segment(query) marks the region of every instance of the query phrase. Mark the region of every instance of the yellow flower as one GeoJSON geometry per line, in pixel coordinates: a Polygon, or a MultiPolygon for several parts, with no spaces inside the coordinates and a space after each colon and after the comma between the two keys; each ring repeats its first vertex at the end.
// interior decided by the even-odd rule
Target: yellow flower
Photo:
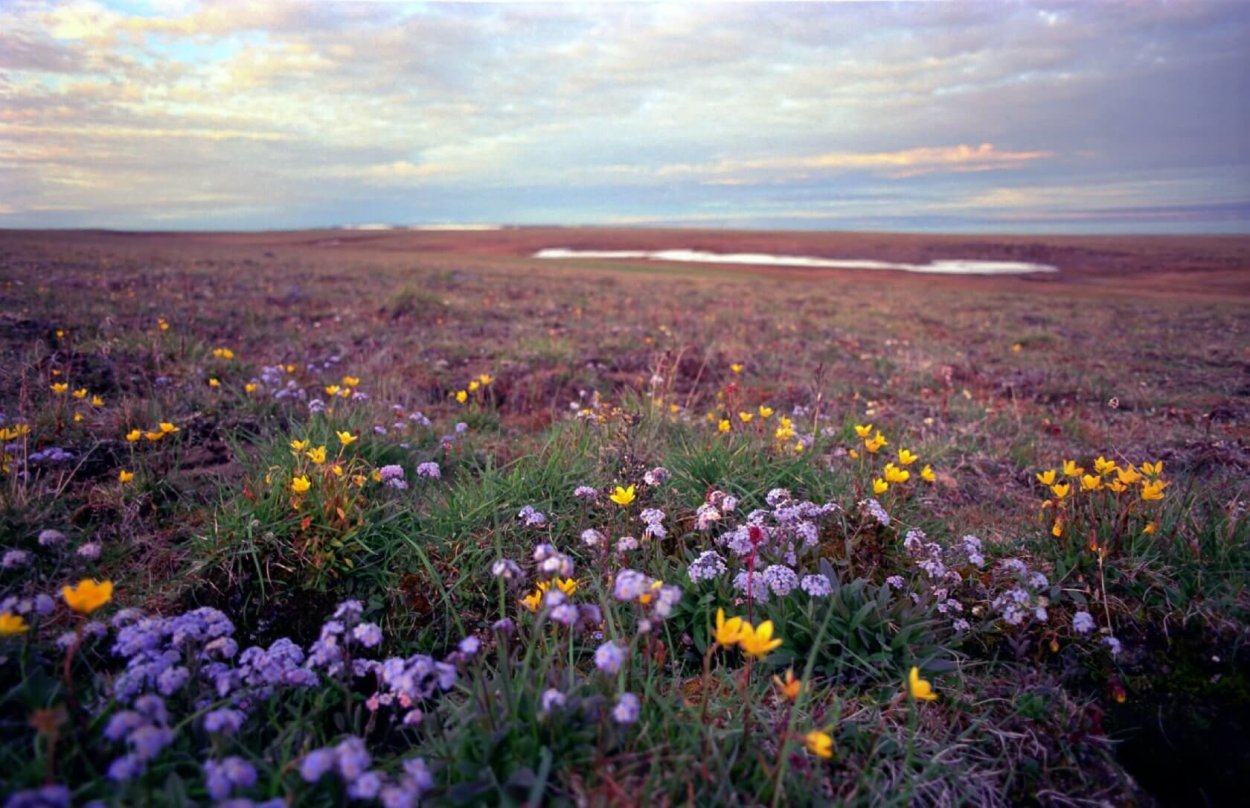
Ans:
{"type": "Polygon", "coordinates": [[[210,378],[208,381],[208,385],[213,388],[218,388],[222,385],[219,380],[215,378],[210,378]]]}
{"type": "Polygon", "coordinates": [[[483,386],[489,386],[494,380],[493,376],[488,373],[483,373],[479,375],[478,380],[483,386]]]}
{"type": "Polygon", "coordinates": [[[350,432],[344,431],[340,431],[336,433],[339,440],[344,448],[357,440],[357,436],[353,436],[350,432]]]}
{"type": "Polygon", "coordinates": [[[539,588],[529,595],[520,599],[521,604],[530,612],[537,612],[543,598],[545,590],[541,582],[539,588]]]}
{"type": "Polygon", "coordinates": [[[729,647],[737,644],[742,632],[744,622],[741,617],[733,617],[726,620],[723,609],[717,609],[715,633],[714,638],[717,645],[729,647]]]}
{"type": "Polygon", "coordinates": [[[1062,500],[1069,494],[1071,486],[1066,483],[1060,483],[1050,486],[1050,490],[1051,490],[1056,499],[1062,500]]]}
{"type": "Polygon", "coordinates": [[[1142,476],[1131,464],[1126,467],[1117,468],[1116,473],[1117,477],[1117,481],[1127,485],[1134,485],[1142,479],[1142,476]]]}
{"type": "Polygon", "coordinates": [[[293,451],[297,453],[304,451],[309,445],[309,440],[292,440],[289,445],[293,451]]]}
{"type": "Polygon", "coordinates": [[[249,382],[244,385],[244,391],[249,394],[255,392],[257,388],[257,383],[249,382]]]}
{"type": "Polygon", "coordinates": [[[920,475],[922,479],[929,483],[936,483],[936,476],[930,465],[926,464],[921,471],[920,475]]]}
{"type": "Polygon", "coordinates": [[[158,427],[162,433],[169,434],[178,432],[180,429],[170,422],[159,422],[158,427]]]}
{"type": "Polygon", "coordinates": [[[126,484],[132,482],[134,478],[134,473],[124,470],[119,470],[119,483],[126,484]]]}
{"type": "Polygon", "coordinates": [[[69,387],[68,383],[53,383],[51,386],[52,393],[56,395],[62,395],[67,392],[69,387]]]}
{"type": "Polygon", "coordinates": [[[1098,490],[1102,487],[1102,481],[1101,477],[1094,475],[1082,475],[1081,480],[1081,492],[1090,492],[1098,490]]]}
{"type": "Polygon", "coordinates": [[[906,449],[900,449],[898,453],[898,461],[900,465],[905,466],[911,465],[918,460],[918,456],[906,449]]]}
{"type": "Polygon", "coordinates": [[[886,481],[890,483],[901,483],[905,482],[909,479],[910,475],[908,471],[897,468],[893,463],[887,463],[884,469],[884,476],[886,481]]]}
{"type": "Polygon", "coordinates": [[[468,395],[467,391],[462,389],[462,390],[457,391],[454,395],[455,400],[459,403],[463,404],[467,401],[468,395]]]}
{"type": "Polygon", "coordinates": [[[143,435],[142,431],[136,428],[126,433],[125,440],[132,443],[140,440],[143,435]]]}
{"type": "Polygon", "coordinates": [[[1100,455],[1094,462],[1094,467],[1097,474],[1104,475],[1116,470],[1117,466],[1115,462],[1106,459],[1100,455]]]}
{"type": "Polygon", "coordinates": [[[1052,536],[1058,538],[1062,536],[1064,527],[1064,523],[1062,519],[1057,519],[1051,529],[1052,536]]]}
{"type": "Polygon", "coordinates": [[[467,388],[468,392],[474,392],[480,387],[480,383],[476,380],[471,380],[468,384],[467,388]]]}
{"type": "Polygon", "coordinates": [[[802,691],[803,685],[801,680],[794,677],[793,672],[793,667],[787,669],[784,680],[777,676],[773,676],[773,682],[782,697],[792,702],[795,701],[802,691]]]}
{"type": "Polygon", "coordinates": [[[83,579],[74,587],[66,586],[62,587],[62,596],[69,607],[76,612],[87,615],[111,601],[113,592],[113,583],[108,580],[101,582],[91,579],[83,579]]]}
{"type": "Polygon", "coordinates": [[[1056,470],[1052,468],[1044,472],[1035,474],[1036,478],[1042,485],[1049,486],[1054,485],[1056,477],[1056,470]]]}
{"type": "Polygon", "coordinates": [[[729,432],[731,428],[731,422],[727,419],[721,419],[718,423],[717,428],[719,433],[725,433],[729,432]]]}
{"type": "Polygon", "coordinates": [[[872,484],[873,494],[878,495],[885,493],[889,488],[889,483],[881,478],[874,478],[872,484]]]}
{"type": "Polygon", "coordinates": [[[1156,461],[1155,463],[1143,462],[1141,465],[1141,470],[1143,474],[1152,477],[1156,477],[1162,474],[1163,461],[1156,461]]]}
{"type": "Polygon", "coordinates": [[[80,388],[72,392],[72,396],[76,399],[82,400],[86,398],[88,394],[88,390],[85,388],[80,388]]]}
{"type": "Polygon", "coordinates": [[[1022,351],[1023,347],[1022,343],[1012,343],[1011,350],[1014,353],[1019,353],[1022,351]]]}
{"type": "Polygon", "coordinates": [[[865,450],[872,454],[876,454],[883,446],[887,445],[886,440],[878,433],[876,437],[865,440],[864,444],[865,450]]]}
{"type": "Polygon", "coordinates": [[[771,620],[766,620],[757,627],[753,627],[744,620],[738,640],[739,646],[744,653],[762,659],[782,644],[782,639],[773,637],[774,626],[771,620]]]}
{"type": "Polygon", "coordinates": [[[162,331],[166,331],[170,329],[170,325],[164,318],[158,318],[158,328],[162,331]]]}
{"type": "Polygon", "coordinates": [[[329,385],[324,388],[325,392],[328,396],[336,396],[340,392],[341,388],[339,385],[329,385]]]}
{"type": "Polygon", "coordinates": [[[1066,477],[1072,478],[1076,478],[1080,476],[1084,473],[1084,468],[1077,466],[1074,460],[1065,460],[1063,464],[1063,472],[1066,477]]]}
{"type": "Polygon", "coordinates": [[[909,694],[914,699],[926,701],[932,701],[937,700],[938,694],[934,692],[930,683],[926,680],[920,678],[918,667],[913,666],[909,673],[908,682],[909,694]]]}
{"type": "Polygon", "coordinates": [[[760,405],[758,408],[758,412],[761,418],[766,420],[774,413],[774,409],[765,405],[760,405]]]}
{"type": "Polygon", "coordinates": [[[0,636],[11,636],[26,632],[29,628],[23,617],[6,611],[0,614],[0,636]]]}
{"type": "Polygon", "coordinates": [[[741,411],[737,414],[742,423],[749,423],[753,419],[754,415],[752,412],[741,411]]]}
{"type": "Polygon", "coordinates": [[[572,596],[577,590],[578,586],[577,581],[571,578],[563,579],[555,578],[552,582],[557,588],[567,596],[572,596]]]}
{"type": "Polygon", "coordinates": [[[220,347],[213,349],[212,354],[214,357],[222,359],[232,359],[236,356],[231,349],[223,347],[220,347]]]}
{"type": "Polygon", "coordinates": [[[833,740],[831,736],[823,731],[814,730],[806,733],[803,737],[805,747],[809,753],[823,759],[830,759],[833,755],[833,740]]]}
{"type": "Polygon", "coordinates": [[[873,427],[872,423],[865,425],[855,425],[854,429],[858,437],[867,440],[872,433],[873,427]]]}
{"type": "Polygon", "coordinates": [[[147,441],[154,442],[159,441],[164,437],[166,433],[161,431],[147,431],[143,433],[147,441]]]}
{"type": "Polygon", "coordinates": [[[1107,488],[1117,494],[1125,493],[1130,488],[1119,479],[1115,479],[1106,485],[1107,488]]]}
{"type": "Polygon", "coordinates": [[[858,450],[854,449],[849,449],[848,454],[849,458],[853,460],[858,460],[860,456],[858,450]]]}
{"type": "Polygon", "coordinates": [[[326,446],[320,446],[305,452],[306,456],[316,465],[322,465],[326,460],[326,446]]]}
{"type": "Polygon", "coordinates": [[[358,387],[360,383],[360,378],[352,376],[344,376],[341,381],[344,386],[349,387],[358,387]]]}
{"type": "Polygon", "coordinates": [[[344,470],[342,466],[336,463],[336,464],[332,466],[331,471],[336,477],[341,479],[344,475],[344,470]]]}
{"type": "Polygon", "coordinates": [[[284,369],[286,373],[291,374],[295,373],[296,367],[294,364],[287,364],[284,369]]]}
{"type": "Polygon", "coordinates": [[[299,475],[294,477],[291,484],[291,488],[294,493],[300,494],[305,493],[311,489],[311,480],[305,475],[299,475]]]}
{"type": "Polygon", "coordinates": [[[75,423],[79,423],[83,421],[85,417],[82,413],[76,412],[73,416],[73,420],[75,423]]]}
{"type": "Polygon", "coordinates": [[[90,404],[95,407],[103,407],[105,404],[105,400],[101,396],[97,395],[93,395],[90,400],[90,404]]]}
{"type": "Polygon", "coordinates": [[[376,482],[380,482],[382,480],[381,473],[380,469],[374,469],[370,474],[370,479],[376,482]]]}
{"type": "Polygon", "coordinates": [[[731,372],[735,374],[741,374],[744,368],[744,365],[740,363],[732,363],[730,366],[731,372]]]}
{"type": "Polygon", "coordinates": [[[1157,533],[1157,528],[1156,523],[1152,522],[1148,522],[1143,528],[1143,535],[1151,535],[1157,533]]]}
{"type": "Polygon", "coordinates": [[[1154,480],[1152,481],[1143,481],[1141,491],[1141,498],[1146,501],[1157,501],[1164,499],[1163,489],[1169,484],[1165,481],[1161,480],[1154,480]]]}
{"type": "Polygon", "coordinates": [[[635,486],[631,484],[627,489],[617,485],[610,497],[611,501],[623,507],[627,506],[633,502],[635,498],[635,486]]]}

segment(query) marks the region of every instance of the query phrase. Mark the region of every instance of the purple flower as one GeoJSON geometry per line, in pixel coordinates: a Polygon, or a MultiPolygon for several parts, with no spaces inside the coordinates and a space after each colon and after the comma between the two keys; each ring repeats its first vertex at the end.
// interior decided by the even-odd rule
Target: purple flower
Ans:
{"type": "Polygon", "coordinates": [[[0,568],[7,569],[17,569],[28,565],[31,557],[29,552],[22,550],[10,550],[5,553],[0,561],[0,568]]]}
{"type": "Polygon", "coordinates": [[[1081,635],[1090,634],[1095,628],[1095,622],[1090,613],[1085,611],[1079,611],[1073,615],[1072,624],[1073,631],[1081,635]]]}
{"type": "Polygon", "coordinates": [[[39,788],[13,793],[5,804],[5,808],[71,808],[71,794],[68,787],[60,785],[47,785],[39,788]]]}
{"type": "Polygon", "coordinates": [[[38,536],[38,544],[43,547],[53,547],[58,546],[64,542],[66,538],[65,534],[55,529],[44,529],[38,536]]]}
{"type": "Polygon", "coordinates": [[[378,470],[380,478],[384,482],[404,478],[405,474],[403,467],[399,465],[384,465],[378,470]]]}
{"type": "Polygon", "coordinates": [[[208,712],[204,718],[204,727],[207,732],[228,735],[233,735],[239,730],[246,717],[244,713],[238,710],[227,708],[222,708],[208,712]]]}
{"type": "Polygon", "coordinates": [[[458,650],[466,656],[470,657],[476,654],[480,648],[480,642],[476,636],[468,636],[461,640],[458,646],[458,650]]]}
{"type": "Polygon", "coordinates": [[[693,583],[714,579],[725,573],[727,568],[725,560],[720,554],[713,550],[707,550],[700,554],[689,566],[687,572],[688,576],[693,583]]]}
{"type": "Polygon", "coordinates": [[[565,602],[556,606],[551,610],[550,619],[567,627],[571,627],[576,624],[579,618],[579,612],[577,606],[571,603],[565,602]]]}
{"type": "Polygon", "coordinates": [[[215,800],[225,800],[235,788],[248,788],[256,784],[257,776],[255,768],[251,763],[238,756],[230,756],[219,762],[211,761],[204,762],[205,782],[210,796],[215,800]]]}
{"type": "Polygon", "coordinates": [[[114,760],[110,765],[107,772],[109,779],[119,782],[123,782],[133,778],[144,771],[145,766],[143,761],[139,759],[133,754],[126,754],[114,760]]]}
{"type": "Polygon", "coordinates": [[[604,643],[597,648],[594,657],[596,667],[602,672],[608,674],[617,674],[621,668],[625,657],[625,651],[616,642],[610,641],[604,643]]]}
{"type": "Polygon", "coordinates": [[[832,591],[832,586],[828,578],[824,574],[805,575],[801,582],[800,586],[810,597],[821,598],[829,596],[832,591]]]}
{"type": "Polygon", "coordinates": [[[334,750],[338,772],[342,778],[350,783],[363,775],[370,766],[372,759],[362,739],[355,736],[350,736],[338,744],[334,750]]]}
{"type": "Polygon", "coordinates": [[[128,740],[132,750],[131,754],[139,761],[145,762],[154,758],[168,745],[174,740],[173,732],[167,728],[150,725],[146,725],[138,728],[129,735],[128,740]]]}
{"type": "Polygon", "coordinates": [[[587,501],[593,501],[597,499],[598,495],[598,491],[594,488],[589,486],[582,485],[575,488],[573,493],[574,497],[587,501]]]}
{"type": "Polygon", "coordinates": [[[612,711],[613,720],[619,724],[626,725],[634,723],[638,720],[640,709],[640,702],[637,696],[631,693],[622,693],[612,711]]]}
{"type": "Polygon", "coordinates": [[[370,800],[376,798],[383,785],[382,777],[375,771],[368,771],[360,776],[348,786],[347,793],[350,798],[356,800],[370,800]]]}
{"type": "Polygon", "coordinates": [[[299,769],[300,775],[306,783],[315,783],[335,766],[336,759],[335,750],[328,748],[319,748],[308,753],[302,761],[299,769]]]}
{"type": "Polygon", "coordinates": [[[78,547],[76,551],[77,556],[85,560],[93,561],[99,558],[101,551],[101,547],[99,543],[95,542],[89,542],[78,547]]]}
{"type": "Polygon", "coordinates": [[[543,714],[548,714],[553,711],[564,707],[566,703],[566,697],[562,692],[554,688],[550,688],[543,692],[540,701],[540,712],[543,714]]]}
{"type": "Polygon", "coordinates": [[[352,635],[361,645],[367,648],[374,648],[382,642],[383,636],[380,628],[375,623],[362,623],[353,630],[352,635]]]}

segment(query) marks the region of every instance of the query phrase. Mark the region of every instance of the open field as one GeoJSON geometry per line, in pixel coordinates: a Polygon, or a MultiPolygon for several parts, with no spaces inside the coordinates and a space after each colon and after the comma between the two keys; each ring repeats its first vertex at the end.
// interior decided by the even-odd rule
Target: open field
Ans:
{"type": "Polygon", "coordinates": [[[311,806],[380,798],[384,804],[775,805],[1238,804],[1250,766],[1250,446],[1250,237],[1017,237],[528,228],[476,232],[320,231],[207,235],[0,231],[0,412],[5,443],[0,492],[0,768],[6,793],[64,783],[77,803],[203,805],[233,797],[311,806]],[[543,247],[605,250],[682,248],[914,262],[972,258],[1054,264],[1058,274],[1013,277],[930,276],[878,271],[533,259],[543,247]],[[103,606],[60,592],[81,578],[113,581],[103,606]],[[718,609],[756,630],[716,629],[718,609]],[[767,620],[782,644],[768,649],[758,629],[767,620]]]}

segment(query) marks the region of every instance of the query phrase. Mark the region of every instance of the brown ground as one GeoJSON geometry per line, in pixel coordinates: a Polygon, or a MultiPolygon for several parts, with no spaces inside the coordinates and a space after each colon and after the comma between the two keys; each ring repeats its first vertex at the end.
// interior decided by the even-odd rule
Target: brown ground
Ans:
{"type": "MultiPolygon", "coordinates": [[[[1075,287],[1096,294],[1228,299],[1250,296],[1250,236],[984,236],[878,233],[846,233],[541,227],[483,231],[352,231],[338,230],[244,233],[125,233],[105,231],[0,231],[0,250],[9,251],[33,243],[133,255],[193,248],[207,257],[293,258],[310,263],[366,260],[388,265],[405,262],[418,254],[429,266],[447,262],[464,269],[484,262],[524,273],[557,274],[573,265],[589,268],[606,262],[581,260],[555,262],[528,258],[544,247],[647,250],[677,248],[919,262],[944,258],[1028,261],[1056,265],[1061,271],[1051,275],[990,277],[924,275],[901,272],[699,264],[696,269],[726,276],[741,274],[814,280],[829,279],[856,285],[856,281],[937,288],[974,288],[980,291],[1062,290],[1071,293],[1075,287]]],[[[653,272],[664,274],[666,264],[654,263],[653,272]]]]}

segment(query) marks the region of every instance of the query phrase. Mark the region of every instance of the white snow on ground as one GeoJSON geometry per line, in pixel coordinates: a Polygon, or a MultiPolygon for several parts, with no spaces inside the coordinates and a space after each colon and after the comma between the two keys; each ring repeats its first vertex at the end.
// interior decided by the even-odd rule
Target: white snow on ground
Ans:
{"type": "Polygon", "coordinates": [[[897,263],[865,259],[833,259],[816,257],[745,253],[716,253],[704,251],[679,249],[652,251],[622,250],[573,250],[562,248],[546,248],[535,253],[533,257],[547,259],[635,259],[680,262],[764,265],[780,266],[879,270],[894,270],[930,274],[971,275],[1005,275],[1058,272],[1058,268],[1050,265],[1023,262],[974,260],[968,259],[936,260],[926,264],[897,263]]]}

